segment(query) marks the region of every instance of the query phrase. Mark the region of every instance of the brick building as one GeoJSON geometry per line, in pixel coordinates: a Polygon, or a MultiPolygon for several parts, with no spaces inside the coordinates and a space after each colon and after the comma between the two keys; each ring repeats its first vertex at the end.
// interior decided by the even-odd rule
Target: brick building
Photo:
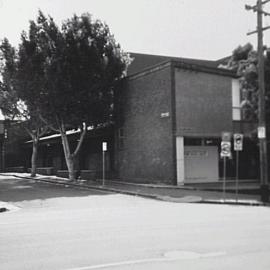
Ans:
{"type": "MultiPolygon", "coordinates": [[[[165,182],[171,184],[181,184],[189,182],[195,182],[216,181],[222,177],[219,155],[219,150],[221,133],[225,131],[232,132],[244,132],[246,136],[245,143],[245,150],[242,154],[241,162],[242,168],[240,174],[241,178],[253,178],[257,176],[256,166],[257,148],[249,139],[252,124],[241,121],[239,82],[235,74],[230,71],[218,68],[219,61],[208,61],[178,58],[172,58],[135,54],[133,67],[131,64],[128,76],[123,83],[122,98],[120,114],[122,118],[117,122],[117,149],[115,156],[115,160],[120,179],[127,179],[133,181],[165,182]],[[246,168],[250,168],[249,173],[246,168]]],[[[228,175],[234,177],[234,159],[229,160],[228,175]]]]}
{"type": "MultiPolygon", "coordinates": [[[[222,173],[219,155],[220,139],[222,131],[245,133],[244,150],[240,157],[240,178],[257,178],[257,160],[258,151],[256,145],[249,139],[253,127],[252,123],[241,121],[239,82],[235,74],[230,71],[219,68],[220,61],[209,61],[140,54],[131,54],[133,61],[128,70],[128,76],[121,82],[121,90],[116,97],[116,119],[114,127],[108,127],[103,130],[89,131],[83,145],[78,166],[81,172],[82,178],[96,178],[101,176],[102,162],[101,146],[103,141],[108,141],[108,150],[106,154],[107,176],[125,181],[148,182],[175,184],[216,181],[222,177],[222,173]]],[[[38,168],[51,168],[50,173],[60,173],[66,170],[60,136],[50,135],[41,139],[39,151],[38,168]]],[[[31,142],[24,144],[24,158],[15,164],[10,157],[9,166],[30,166],[31,142]]],[[[230,177],[234,177],[235,165],[234,154],[229,161],[227,174],[230,177]]],[[[74,142],[78,139],[76,133],[72,132],[69,137],[74,142]]]]}

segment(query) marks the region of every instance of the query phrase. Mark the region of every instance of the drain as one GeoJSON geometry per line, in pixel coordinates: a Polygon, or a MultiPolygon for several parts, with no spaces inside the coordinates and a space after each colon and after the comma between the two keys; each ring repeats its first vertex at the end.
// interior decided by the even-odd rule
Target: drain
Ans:
{"type": "Polygon", "coordinates": [[[0,213],[3,212],[8,211],[8,209],[4,207],[0,207],[0,213]]]}
{"type": "Polygon", "coordinates": [[[0,200],[0,213],[6,212],[15,211],[19,209],[20,208],[16,206],[5,202],[1,202],[0,200]]]}

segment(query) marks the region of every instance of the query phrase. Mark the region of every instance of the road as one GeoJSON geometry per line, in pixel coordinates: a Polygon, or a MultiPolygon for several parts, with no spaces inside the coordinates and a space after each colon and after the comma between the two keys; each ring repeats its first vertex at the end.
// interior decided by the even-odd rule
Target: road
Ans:
{"type": "Polygon", "coordinates": [[[124,270],[155,269],[216,269],[243,269],[262,270],[270,268],[270,208],[266,207],[172,203],[118,194],[105,193],[98,191],[82,190],[53,185],[38,183],[34,181],[0,177],[0,201],[5,201],[17,206],[18,210],[0,213],[0,269],[7,270],[79,270],[102,269],[124,270]]]}

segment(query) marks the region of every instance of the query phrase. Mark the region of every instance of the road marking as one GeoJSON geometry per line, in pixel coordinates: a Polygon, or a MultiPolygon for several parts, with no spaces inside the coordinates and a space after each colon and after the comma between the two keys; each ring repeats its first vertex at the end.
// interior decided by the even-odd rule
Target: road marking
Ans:
{"type": "Polygon", "coordinates": [[[101,269],[120,266],[127,265],[139,264],[157,262],[167,262],[180,260],[187,259],[210,258],[209,257],[223,256],[227,253],[225,252],[217,252],[201,254],[200,253],[180,251],[175,251],[164,254],[165,257],[159,258],[154,258],[135,260],[123,261],[119,262],[103,264],[88,266],[83,267],[66,269],[67,270],[84,270],[101,269]]]}
{"type": "Polygon", "coordinates": [[[33,186],[26,185],[22,185],[20,186],[14,186],[10,188],[13,189],[28,189],[32,188],[33,190],[33,186]]]}

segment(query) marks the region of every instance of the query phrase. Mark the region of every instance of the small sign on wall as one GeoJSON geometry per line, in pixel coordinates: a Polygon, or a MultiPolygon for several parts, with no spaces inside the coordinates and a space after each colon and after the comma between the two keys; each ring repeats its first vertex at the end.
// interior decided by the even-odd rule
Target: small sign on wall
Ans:
{"type": "Polygon", "coordinates": [[[199,157],[197,158],[203,157],[207,157],[208,155],[208,151],[204,150],[185,150],[184,152],[184,156],[187,157],[199,157]]]}
{"type": "Polygon", "coordinates": [[[160,117],[162,118],[166,118],[170,116],[170,113],[168,112],[165,112],[161,113],[160,117]]]}

